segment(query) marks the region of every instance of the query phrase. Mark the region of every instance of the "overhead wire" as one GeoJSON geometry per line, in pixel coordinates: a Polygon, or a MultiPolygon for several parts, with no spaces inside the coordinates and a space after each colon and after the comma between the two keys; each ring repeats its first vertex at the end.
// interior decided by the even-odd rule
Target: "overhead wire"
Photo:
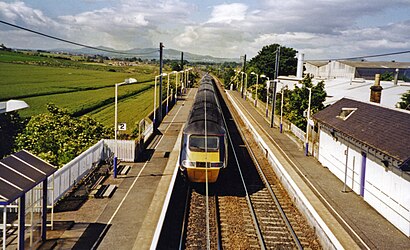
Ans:
{"type": "Polygon", "coordinates": [[[91,49],[95,50],[100,51],[118,54],[128,55],[139,56],[151,54],[155,52],[157,52],[160,50],[154,50],[147,52],[137,54],[135,53],[112,50],[101,48],[96,47],[76,42],[50,35],[40,32],[27,28],[17,25],[1,20],[0,19],[0,23],[19,29],[32,33],[49,38],[51,39],[60,41],[66,43],[91,49]]]}
{"type": "Polygon", "coordinates": [[[406,50],[406,51],[393,52],[381,54],[377,54],[364,56],[354,57],[350,57],[335,59],[329,59],[332,60],[354,60],[368,58],[380,57],[387,56],[403,54],[410,53],[410,50],[406,50]]]}
{"type": "Polygon", "coordinates": [[[311,60],[314,61],[332,61],[349,60],[356,60],[368,58],[382,57],[387,56],[405,54],[410,53],[410,50],[406,50],[404,51],[392,52],[381,54],[366,55],[364,56],[353,57],[337,58],[325,59],[311,60]]]}
{"type": "MultiPolygon", "coordinates": [[[[118,54],[138,56],[147,55],[160,51],[156,49],[151,51],[136,54],[136,53],[118,51],[101,48],[96,47],[80,43],[57,37],[40,32],[27,28],[14,24],[1,20],[0,19],[0,23],[19,29],[32,33],[52,39],[67,43],[74,45],[83,47],[95,50],[100,51],[118,54]]],[[[338,58],[324,59],[313,60],[315,61],[326,61],[349,60],[355,60],[369,58],[381,57],[395,55],[405,54],[410,53],[410,50],[406,50],[404,51],[392,52],[380,54],[367,55],[363,56],[351,57],[338,58]]]]}

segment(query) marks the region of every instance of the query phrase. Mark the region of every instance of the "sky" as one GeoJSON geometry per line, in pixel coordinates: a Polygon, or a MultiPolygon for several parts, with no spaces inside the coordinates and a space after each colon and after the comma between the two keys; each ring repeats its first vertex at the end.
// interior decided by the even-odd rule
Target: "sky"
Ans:
{"type": "MultiPolygon", "coordinates": [[[[0,1],[0,20],[64,39],[92,46],[103,46],[119,50],[125,50],[135,48],[157,48],[161,41],[167,49],[175,49],[196,54],[220,57],[238,58],[246,53],[248,59],[254,57],[264,46],[277,43],[305,54],[305,59],[311,60],[353,57],[410,50],[410,0],[248,0],[244,1],[192,0],[48,0],[0,1]]],[[[0,42],[8,47],[36,49],[75,48],[74,46],[26,32],[0,23],[0,42]]],[[[382,60],[410,61],[410,53],[405,54],[371,59],[382,60]]]]}

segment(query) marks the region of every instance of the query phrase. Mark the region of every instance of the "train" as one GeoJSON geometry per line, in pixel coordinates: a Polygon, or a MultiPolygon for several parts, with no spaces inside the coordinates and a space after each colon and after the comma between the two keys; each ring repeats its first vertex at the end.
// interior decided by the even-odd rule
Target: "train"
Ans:
{"type": "Polygon", "coordinates": [[[212,76],[205,74],[202,78],[196,94],[192,108],[190,112],[182,133],[182,138],[179,162],[179,167],[184,176],[189,182],[200,183],[216,183],[222,169],[226,168],[228,156],[227,139],[227,134],[223,120],[221,108],[215,92],[215,82],[212,76]]]}

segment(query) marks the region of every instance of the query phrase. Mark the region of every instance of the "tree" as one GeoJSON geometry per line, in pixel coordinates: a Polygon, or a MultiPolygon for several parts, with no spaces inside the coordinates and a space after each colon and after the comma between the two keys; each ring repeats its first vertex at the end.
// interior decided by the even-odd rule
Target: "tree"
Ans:
{"type": "MultiPolygon", "coordinates": [[[[304,112],[307,111],[309,103],[309,92],[308,88],[311,88],[312,92],[311,99],[311,115],[325,108],[324,107],[323,103],[325,100],[327,95],[325,91],[325,86],[324,81],[322,81],[313,86],[313,84],[310,76],[309,75],[299,82],[303,85],[301,87],[295,86],[295,90],[285,90],[284,95],[284,100],[283,115],[286,119],[294,124],[301,129],[305,131],[306,127],[307,117],[304,116],[304,112]]],[[[276,107],[278,107],[276,111],[279,115],[280,111],[281,99],[281,94],[277,95],[276,107]]]]}
{"type": "Polygon", "coordinates": [[[235,74],[234,70],[230,67],[226,69],[225,68],[223,75],[223,79],[224,87],[228,89],[230,84],[231,84],[233,79],[234,79],[235,74]]]}
{"type": "Polygon", "coordinates": [[[397,107],[403,109],[410,110],[410,90],[408,91],[401,96],[401,101],[397,103],[397,107]]]}
{"type": "Polygon", "coordinates": [[[280,50],[279,75],[296,75],[297,63],[296,55],[297,51],[292,48],[288,48],[277,44],[272,44],[263,47],[261,51],[258,52],[258,55],[251,59],[249,67],[251,68],[255,68],[255,72],[259,74],[264,74],[273,80],[275,74],[274,73],[275,69],[276,53],[277,48],[280,47],[281,51],[280,50]]]}
{"type": "Polygon", "coordinates": [[[111,137],[112,131],[106,128],[101,124],[86,116],[76,118],[70,115],[67,110],[61,109],[51,104],[47,105],[48,113],[37,115],[32,117],[23,131],[16,137],[16,151],[24,149],[29,151],[37,155],[41,158],[48,161],[52,164],[60,167],[74,158],[101,139],[111,137]]]}
{"type": "Polygon", "coordinates": [[[18,133],[22,131],[24,127],[25,121],[21,118],[20,117],[16,111],[12,112],[0,114],[0,159],[7,155],[11,153],[14,146],[15,137],[16,137],[18,133]]]}
{"type": "Polygon", "coordinates": [[[182,69],[181,65],[177,62],[179,61],[173,61],[170,63],[172,71],[181,71],[182,69]]]}

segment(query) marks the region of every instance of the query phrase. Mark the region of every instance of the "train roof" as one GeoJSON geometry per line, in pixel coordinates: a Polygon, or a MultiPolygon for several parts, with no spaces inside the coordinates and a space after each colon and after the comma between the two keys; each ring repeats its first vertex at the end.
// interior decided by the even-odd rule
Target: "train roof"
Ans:
{"type": "Polygon", "coordinates": [[[206,76],[201,80],[201,84],[196,95],[192,109],[188,118],[187,124],[184,130],[185,133],[196,134],[205,134],[205,122],[206,120],[207,134],[225,134],[225,130],[223,124],[222,116],[220,108],[216,99],[214,87],[212,78],[206,76]],[[206,106],[206,112],[204,111],[206,106]]]}

